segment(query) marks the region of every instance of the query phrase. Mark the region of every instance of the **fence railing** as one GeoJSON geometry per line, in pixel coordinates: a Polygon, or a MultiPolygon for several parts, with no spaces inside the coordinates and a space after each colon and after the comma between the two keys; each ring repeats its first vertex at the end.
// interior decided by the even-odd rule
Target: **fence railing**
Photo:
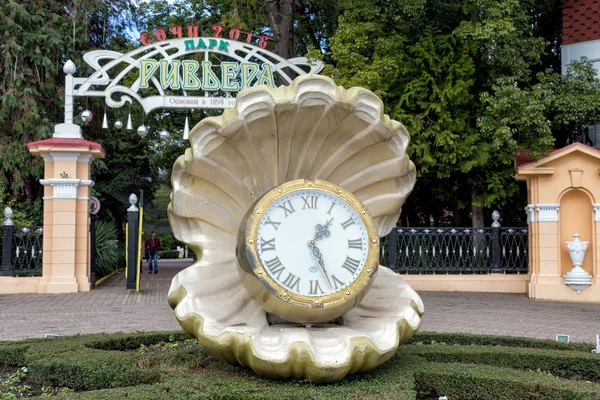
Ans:
{"type": "Polygon", "coordinates": [[[395,228],[382,242],[382,263],[398,273],[409,274],[471,274],[494,273],[528,273],[528,233],[526,228],[508,228],[495,226],[490,228],[471,229],[467,228],[395,228]]]}
{"type": "Polygon", "coordinates": [[[4,212],[5,220],[0,230],[2,261],[0,265],[0,276],[40,276],[42,272],[43,228],[38,226],[29,226],[25,227],[15,226],[12,221],[12,210],[7,207],[4,212]]]}

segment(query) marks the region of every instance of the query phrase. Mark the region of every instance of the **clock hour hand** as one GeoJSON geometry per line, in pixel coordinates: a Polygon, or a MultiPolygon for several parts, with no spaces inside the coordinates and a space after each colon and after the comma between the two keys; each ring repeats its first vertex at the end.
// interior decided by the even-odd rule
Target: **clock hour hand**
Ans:
{"type": "Polygon", "coordinates": [[[316,225],[316,232],[314,240],[316,241],[321,239],[330,235],[330,232],[328,228],[330,224],[333,220],[333,218],[331,218],[325,225],[321,225],[321,224],[316,225]]]}
{"type": "Polygon", "coordinates": [[[325,269],[324,262],[322,258],[322,255],[316,244],[316,242],[314,239],[309,241],[309,246],[311,247],[312,253],[316,260],[330,287],[333,288],[333,287],[330,280],[328,275],[325,269]]]}

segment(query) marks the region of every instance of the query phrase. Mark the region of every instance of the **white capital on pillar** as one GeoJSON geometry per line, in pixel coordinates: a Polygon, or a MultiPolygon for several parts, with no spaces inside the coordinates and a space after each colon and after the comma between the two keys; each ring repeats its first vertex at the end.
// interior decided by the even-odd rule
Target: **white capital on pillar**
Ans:
{"type": "Polygon", "coordinates": [[[527,217],[527,223],[529,224],[536,221],[535,214],[535,205],[531,204],[528,204],[524,209],[526,213],[527,217]]]}
{"type": "Polygon", "coordinates": [[[558,216],[559,204],[535,204],[538,212],[538,222],[558,222],[558,216]]]}
{"type": "Polygon", "coordinates": [[[78,186],[93,186],[94,182],[90,180],[72,179],[43,179],[39,182],[45,186],[49,185],[53,187],[53,196],[49,198],[44,196],[43,200],[60,199],[70,199],[87,200],[87,198],[78,198],[78,186]]]}

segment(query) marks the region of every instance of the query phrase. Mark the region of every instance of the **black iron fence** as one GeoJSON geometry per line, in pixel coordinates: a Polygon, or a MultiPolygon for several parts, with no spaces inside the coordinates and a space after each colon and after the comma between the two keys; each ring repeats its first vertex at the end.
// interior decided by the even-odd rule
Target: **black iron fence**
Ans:
{"type": "Polygon", "coordinates": [[[43,229],[41,226],[30,226],[26,227],[20,227],[16,228],[13,234],[12,261],[15,276],[41,276],[42,272],[43,229]]]}
{"type": "Polygon", "coordinates": [[[0,276],[42,276],[43,228],[38,226],[32,226],[22,227],[11,225],[3,225],[0,229],[0,237],[2,260],[0,267],[0,276]]]}
{"type": "Polygon", "coordinates": [[[397,272],[405,274],[472,274],[495,273],[528,273],[528,233],[526,228],[519,228],[491,227],[478,229],[458,228],[395,228],[387,237],[382,240],[382,264],[397,272]]]}

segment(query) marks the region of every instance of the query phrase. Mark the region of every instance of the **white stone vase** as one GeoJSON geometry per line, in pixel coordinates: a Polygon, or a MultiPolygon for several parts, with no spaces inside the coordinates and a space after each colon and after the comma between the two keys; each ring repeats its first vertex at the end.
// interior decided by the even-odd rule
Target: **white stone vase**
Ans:
{"type": "Polygon", "coordinates": [[[581,268],[589,241],[579,241],[580,234],[576,233],[571,236],[573,236],[574,240],[569,242],[565,242],[574,266],[573,269],[563,276],[564,278],[564,283],[572,289],[577,291],[578,294],[587,287],[592,284],[592,276],[581,268]]]}

